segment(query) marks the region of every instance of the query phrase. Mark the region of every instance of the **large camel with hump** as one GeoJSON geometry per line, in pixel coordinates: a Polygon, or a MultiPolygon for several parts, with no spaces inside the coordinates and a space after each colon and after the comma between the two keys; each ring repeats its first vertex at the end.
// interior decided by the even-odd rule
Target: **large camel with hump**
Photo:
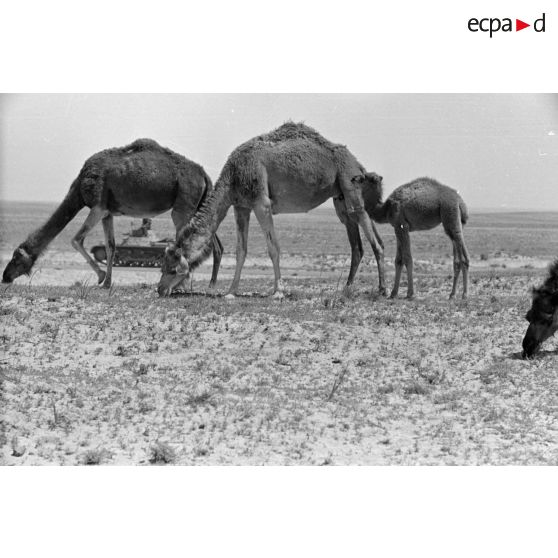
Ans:
{"type": "Polygon", "coordinates": [[[383,251],[379,235],[365,210],[362,189],[367,177],[365,170],[345,146],[331,143],[313,129],[301,123],[288,122],[271,132],[251,139],[234,150],[226,162],[213,191],[191,221],[177,233],[177,244],[167,249],[158,290],[161,296],[169,295],[174,287],[186,278],[210,253],[211,239],[230,207],[234,207],[237,231],[236,269],[229,291],[230,297],[237,293],[241,272],[246,256],[250,214],[253,210],[265,235],[269,254],[273,264],[275,278],[273,296],[280,299],[284,292],[279,263],[279,247],[272,216],[281,213],[307,212],[332,197],[343,204],[346,217],[345,224],[348,231],[361,227],[374,252],[377,261],[380,292],[385,293],[383,251]]]}
{"type": "Polygon", "coordinates": [[[543,342],[552,336],[558,329],[558,258],[549,267],[547,276],[543,284],[539,287],[532,290],[532,305],[525,317],[529,325],[522,342],[523,352],[522,354],[524,358],[532,358],[539,350],[543,342]]]}
{"type": "MultiPolygon", "coordinates": [[[[450,298],[455,296],[459,275],[463,273],[463,298],[467,298],[469,258],[463,235],[463,227],[469,218],[466,204],[456,191],[430,178],[420,178],[399,187],[382,204],[382,178],[371,172],[363,188],[363,195],[367,212],[378,223],[390,223],[394,229],[397,242],[394,285],[390,297],[395,298],[398,293],[402,269],[405,264],[408,279],[407,298],[414,298],[413,277],[413,261],[411,251],[410,232],[430,230],[442,223],[445,232],[452,242],[453,248],[453,266],[454,270],[453,285],[450,298]]],[[[362,254],[362,246],[358,229],[353,229],[349,237],[352,250],[352,258],[349,278],[350,282],[356,273],[362,254]]],[[[342,213],[342,206],[335,205],[341,219],[346,218],[342,213]]]]}
{"type": "MultiPolygon", "coordinates": [[[[72,240],[73,247],[80,252],[98,276],[98,282],[107,288],[111,285],[115,246],[113,216],[124,215],[138,217],[153,217],[172,208],[172,218],[177,231],[188,222],[213,188],[211,181],[201,166],[149,139],[140,139],[124,147],[108,149],[95,154],[86,161],[63,201],[46,223],[31,234],[15,251],[3,274],[3,282],[9,283],[22,274],[29,274],[37,259],[52,241],[83,207],[89,207],[90,211],[84,223],[72,240]],[[84,248],[84,239],[99,222],[103,223],[107,255],[107,265],[106,272],[102,270],[84,248]]],[[[213,250],[214,262],[211,284],[215,284],[222,253],[222,245],[215,234],[208,241],[213,250]]]]}

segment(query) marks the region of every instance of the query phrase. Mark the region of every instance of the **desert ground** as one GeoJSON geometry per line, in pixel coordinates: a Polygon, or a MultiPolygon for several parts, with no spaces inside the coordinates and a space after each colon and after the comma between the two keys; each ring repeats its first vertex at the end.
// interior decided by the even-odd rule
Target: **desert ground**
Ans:
{"type": "MultiPolygon", "coordinates": [[[[30,276],[0,287],[0,463],[4,465],[156,464],[315,465],[457,465],[558,464],[558,385],[556,340],[548,340],[538,357],[528,362],[519,358],[532,286],[542,282],[547,264],[558,254],[558,213],[513,213],[472,211],[465,233],[471,259],[469,300],[448,301],[452,273],[451,244],[441,230],[412,234],[416,299],[378,297],[376,264],[368,246],[354,286],[348,292],[343,289],[350,263],[349,243],[332,207],[322,207],[310,213],[275,217],[282,252],[282,269],[288,293],[282,302],[267,297],[274,275],[256,219],[252,219],[248,256],[241,283],[243,295],[231,300],[223,298],[234,270],[235,233],[231,214],[218,230],[226,250],[216,290],[208,293],[211,258],[194,275],[190,292],[162,299],[157,294],[158,269],[115,268],[111,290],[98,289],[94,274],[68,242],[86,216],[79,214],[51,245],[30,276]]],[[[54,205],[3,202],[0,229],[0,263],[3,269],[16,246],[51,213],[54,205]]],[[[393,284],[395,241],[390,226],[379,226],[386,246],[387,287],[393,284]]],[[[154,231],[162,237],[172,234],[171,220],[167,214],[154,220],[154,231]]],[[[130,229],[132,218],[117,218],[117,239],[130,229]]],[[[88,247],[103,241],[101,227],[87,241],[88,247]]],[[[400,293],[403,298],[406,288],[404,273],[400,293]]]]}

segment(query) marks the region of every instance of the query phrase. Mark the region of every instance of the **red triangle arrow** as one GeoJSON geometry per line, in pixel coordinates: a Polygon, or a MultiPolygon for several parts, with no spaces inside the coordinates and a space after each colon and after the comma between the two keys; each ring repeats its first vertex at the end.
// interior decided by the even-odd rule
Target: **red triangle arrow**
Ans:
{"type": "Polygon", "coordinates": [[[516,31],[519,31],[528,27],[530,27],[530,24],[523,22],[522,20],[516,19],[516,31]]]}

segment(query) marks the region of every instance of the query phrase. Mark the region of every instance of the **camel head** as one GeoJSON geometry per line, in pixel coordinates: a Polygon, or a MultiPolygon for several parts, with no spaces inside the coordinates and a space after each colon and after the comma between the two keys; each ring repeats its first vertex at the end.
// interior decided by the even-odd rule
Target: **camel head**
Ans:
{"type": "Polygon", "coordinates": [[[3,272],[2,283],[11,283],[18,277],[24,274],[29,275],[32,267],[33,267],[35,260],[25,249],[20,246],[14,251],[13,256],[3,272]]]}
{"type": "Polygon", "coordinates": [[[554,334],[558,329],[558,292],[550,290],[544,286],[537,289],[533,289],[533,297],[531,309],[527,313],[525,317],[530,322],[522,343],[523,350],[522,354],[523,358],[532,358],[540,348],[543,342],[554,334]]]}
{"type": "Polygon", "coordinates": [[[367,212],[370,214],[382,201],[383,190],[382,185],[383,177],[373,172],[369,172],[362,175],[360,175],[353,178],[353,181],[360,184],[363,198],[367,212]]]}
{"type": "Polygon", "coordinates": [[[173,288],[180,284],[183,280],[188,278],[189,274],[189,265],[184,255],[182,248],[174,244],[170,244],[165,251],[162,266],[162,275],[158,285],[158,290],[159,296],[169,296],[173,288]]]}

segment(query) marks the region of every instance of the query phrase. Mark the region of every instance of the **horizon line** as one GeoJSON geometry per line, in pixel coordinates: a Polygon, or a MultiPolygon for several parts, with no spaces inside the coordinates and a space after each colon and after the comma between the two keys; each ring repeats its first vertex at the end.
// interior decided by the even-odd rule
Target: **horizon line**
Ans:
{"type": "MultiPolygon", "coordinates": [[[[479,213],[487,212],[485,213],[526,212],[534,212],[547,213],[558,212],[558,207],[553,209],[529,207],[528,208],[515,206],[504,207],[500,206],[469,206],[469,211],[479,213]]],[[[10,199],[0,199],[0,209],[3,202],[10,203],[34,204],[32,203],[44,204],[59,205],[61,202],[50,200],[32,200],[10,199]]],[[[328,203],[328,201],[314,209],[324,208],[324,205],[328,203]]]]}

